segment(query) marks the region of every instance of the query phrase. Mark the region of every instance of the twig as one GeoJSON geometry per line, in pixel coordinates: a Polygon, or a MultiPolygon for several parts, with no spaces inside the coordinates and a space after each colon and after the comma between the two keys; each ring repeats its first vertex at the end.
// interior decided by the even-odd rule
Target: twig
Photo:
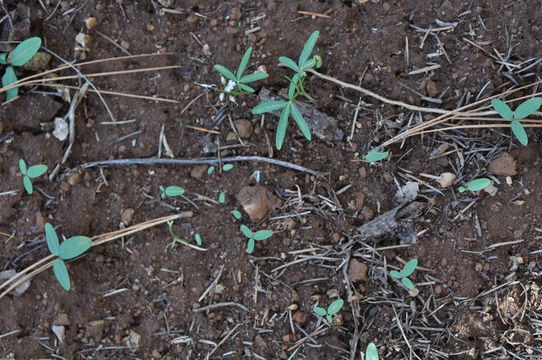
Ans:
{"type": "Polygon", "coordinates": [[[234,328],[230,330],[227,334],[216,346],[212,351],[208,353],[205,359],[205,360],[209,360],[213,353],[228,339],[231,335],[241,324],[239,322],[234,328]]]}

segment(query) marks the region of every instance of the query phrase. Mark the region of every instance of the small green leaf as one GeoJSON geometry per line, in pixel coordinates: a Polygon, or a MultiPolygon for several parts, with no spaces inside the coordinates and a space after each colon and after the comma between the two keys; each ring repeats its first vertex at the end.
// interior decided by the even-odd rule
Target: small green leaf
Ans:
{"type": "Polygon", "coordinates": [[[256,72],[258,73],[255,73],[243,76],[239,81],[241,83],[248,83],[264,79],[268,77],[269,75],[270,74],[260,72],[256,72]]]}
{"type": "Polygon", "coordinates": [[[319,36],[319,31],[314,31],[310,36],[305,44],[298,61],[299,64],[305,64],[310,56],[313,50],[317,40],[319,36]]]}
{"type": "Polygon", "coordinates": [[[316,61],[313,57],[313,59],[306,60],[308,61],[302,66],[302,70],[307,70],[312,68],[316,65],[316,61]]]}
{"type": "Polygon", "coordinates": [[[418,260],[416,259],[411,259],[405,264],[401,272],[401,275],[404,277],[411,276],[409,275],[413,274],[417,266],[418,262],[418,260]]]}
{"type": "Polygon", "coordinates": [[[172,197],[184,195],[185,191],[182,187],[176,186],[169,186],[165,188],[164,193],[166,197],[172,197]]]}
{"type": "Polygon", "coordinates": [[[240,227],[241,232],[248,238],[252,238],[254,237],[252,231],[247,226],[243,224],[240,227]]]}
{"type": "Polygon", "coordinates": [[[542,105],[542,98],[536,97],[532,98],[525,101],[516,108],[514,112],[514,119],[518,120],[523,119],[531,115],[537,111],[542,105]]]}
{"type": "Polygon", "coordinates": [[[491,104],[497,113],[503,118],[509,120],[513,120],[514,116],[513,112],[507,104],[502,101],[498,99],[492,99],[491,104]]]}
{"type": "Polygon", "coordinates": [[[331,324],[332,322],[332,315],[328,314],[326,316],[326,320],[329,321],[327,322],[331,324]]]}
{"type": "MultiPolygon", "coordinates": [[[[9,66],[6,69],[4,74],[2,78],[2,84],[3,86],[7,86],[16,82],[17,78],[14,70],[13,67],[9,66]]],[[[13,87],[6,91],[6,99],[9,100],[13,99],[13,98],[17,97],[18,93],[18,87],[13,87]]]]}
{"type": "Polygon", "coordinates": [[[462,186],[458,188],[458,191],[461,193],[465,192],[467,189],[464,187],[462,186]]]}
{"type": "Polygon", "coordinates": [[[47,223],[45,225],[45,231],[48,248],[52,255],[58,256],[59,254],[59,242],[58,237],[55,230],[51,224],[47,223]]]}
{"type": "Polygon", "coordinates": [[[322,66],[323,62],[322,58],[320,57],[322,56],[316,55],[314,57],[316,63],[316,67],[319,68],[322,66]]]}
{"type": "Polygon", "coordinates": [[[467,184],[466,188],[470,191],[474,192],[482,190],[489,186],[492,182],[490,179],[486,178],[480,178],[472,181],[467,184]]]}
{"type": "Polygon", "coordinates": [[[379,360],[379,356],[377,348],[375,344],[371,342],[372,343],[369,343],[366,349],[365,358],[365,360],[379,360]]]}
{"type": "Polygon", "coordinates": [[[279,62],[296,72],[300,71],[299,70],[299,68],[297,64],[291,59],[287,57],[283,56],[282,56],[280,57],[279,58],[279,62]]]}
{"type": "Polygon", "coordinates": [[[66,240],[60,245],[59,252],[58,256],[64,260],[68,260],[79,256],[88,250],[92,245],[92,241],[90,238],[83,236],[74,236],[66,240]]]}
{"type": "Polygon", "coordinates": [[[255,244],[255,243],[254,239],[250,238],[247,243],[247,247],[246,251],[248,254],[252,254],[254,250],[255,244]]]}
{"type": "Polygon", "coordinates": [[[234,167],[234,165],[232,164],[224,164],[222,168],[223,171],[229,171],[233,169],[234,167]]]}
{"type": "Polygon", "coordinates": [[[288,92],[288,96],[291,102],[294,98],[294,96],[297,89],[298,83],[301,77],[302,76],[298,73],[296,73],[292,78],[290,82],[288,92]]]}
{"type": "Polygon", "coordinates": [[[252,109],[252,114],[256,114],[255,115],[269,112],[274,111],[281,109],[286,106],[287,102],[285,101],[272,101],[268,102],[262,103],[252,109]]]}
{"type": "Polygon", "coordinates": [[[210,166],[207,170],[207,174],[210,175],[213,173],[214,173],[215,169],[215,167],[214,166],[210,166]]]}
{"type": "Polygon", "coordinates": [[[46,165],[41,164],[39,165],[35,165],[28,168],[27,174],[31,179],[36,178],[42,175],[46,172],[48,168],[46,165]]]}
{"type": "Polygon", "coordinates": [[[225,77],[233,81],[237,81],[237,80],[234,74],[229,70],[223,66],[221,65],[214,65],[214,69],[216,70],[225,77]]]}
{"type": "Polygon", "coordinates": [[[293,117],[299,128],[307,140],[311,141],[311,134],[309,125],[306,122],[303,117],[301,113],[297,108],[293,102],[291,105],[291,112],[293,117]]]}
{"type": "Polygon", "coordinates": [[[238,220],[241,219],[242,215],[240,211],[236,210],[234,210],[231,212],[234,218],[238,220]]]}
{"type": "Polygon", "coordinates": [[[252,52],[252,47],[249,47],[246,51],[243,57],[237,70],[236,76],[238,79],[241,78],[241,77],[247,66],[252,52]]]}
{"type": "Polygon", "coordinates": [[[377,162],[382,160],[388,157],[389,153],[388,151],[385,152],[371,151],[370,152],[363,156],[363,159],[370,162],[377,162]]]}
{"type": "Polygon", "coordinates": [[[1,53],[0,56],[0,64],[5,65],[7,64],[7,55],[9,54],[5,53],[1,53]]]}
{"type": "Polygon", "coordinates": [[[200,234],[198,233],[196,233],[194,237],[194,239],[197,245],[201,246],[202,244],[202,239],[200,234]]]}
{"type": "Polygon", "coordinates": [[[519,142],[524,146],[528,145],[528,137],[526,132],[523,126],[520,121],[516,120],[513,120],[511,124],[511,129],[513,133],[519,142]]]}
{"type": "Polygon", "coordinates": [[[28,176],[24,176],[23,179],[23,184],[28,194],[33,194],[33,186],[31,180],[28,176]]]}
{"type": "Polygon", "coordinates": [[[286,106],[283,110],[280,116],[279,122],[277,127],[275,141],[276,147],[279,151],[282,147],[283,143],[286,133],[286,129],[288,124],[288,120],[290,112],[291,106],[291,102],[288,102],[286,106]]]}
{"type": "Polygon", "coordinates": [[[344,300],[342,299],[337,299],[328,306],[327,312],[329,315],[333,315],[340,311],[344,304],[344,300]]]}
{"type": "Polygon", "coordinates": [[[218,202],[221,203],[225,203],[226,199],[225,197],[225,193],[224,192],[220,192],[218,198],[218,202]]]}
{"type": "Polygon", "coordinates": [[[401,279],[401,281],[406,288],[410,290],[413,290],[415,287],[414,283],[411,280],[406,277],[405,277],[401,279]]]}
{"type": "Polygon", "coordinates": [[[9,63],[15,66],[21,66],[31,60],[38,51],[41,45],[41,39],[38,37],[33,37],[23,41],[9,54],[8,59],[9,63]]]}
{"type": "Polygon", "coordinates": [[[240,89],[246,92],[250,93],[254,93],[255,91],[255,89],[247,85],[240,83],[238,85],[240,89]]]}
{"type": "Polygon", "coordinates": [[[53,270],[56,278],[63,288],[67,291],[69,291],[71,287],[71,284],[67,269],[65,264],[62,260],[58,258],[54,260],[53,265],[53,270]]]}
{"type": "Polygon", "coordinates": [[[22,159],[20,159],[19,162],[19,167],[22,175],[27,175],[27,167],[26,162],[22,159]]]}
{"type": "Polygon", "coordinates": [[[273,234],[274,233],[270,230],[258,230],[253,234],[253,238],[257,241],[265,240],[266,239],[270,238],[273,234]]]}
{"type": "Polygon", "coordinates": [[[397,279],[401,279],[402,277],[401,273],[400,272],[395,270],[391,270],[390,273],[391,276],[397,279]]]}
{"type": "Polygon", "coordinates": [[[314,312],[315,313],[320,316],[326,316],[327,312],[324,308],[316,306],[315,306],[313,310],[314,312]]]}

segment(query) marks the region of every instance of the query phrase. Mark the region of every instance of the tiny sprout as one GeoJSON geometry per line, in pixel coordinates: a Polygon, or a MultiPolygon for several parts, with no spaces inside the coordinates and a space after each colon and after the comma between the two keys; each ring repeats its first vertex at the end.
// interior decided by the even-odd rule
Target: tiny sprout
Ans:
{"type": "Polygon", "coordinates": [[[469,191],[474,192],[482,190],[486,188],[492,184],[491,180],[487,178],[481,178],[473,180],[466,185],[466,187],[461,186],[458,189],[459,192],[462,193],[468,190],[469,191]]]}
{"type": "Polygon", "coordinates": [[[225,203],[226,199],[225,194],[224,192],[220,192],[218,198],[218,202],[222,204],[223,203],[225,203]]]}
{"type": "Polygon", "coordinates": [[[57,256],[53,263],[53,269],[55,276],[63,288],[68,291],[71,287],[71,281],[64,260],[67,260],[75,258],[86,252],[92,245],[92,241],[90,238],[83,236],[75,236],[67,239],[60,244],[55,230],[51,224],[47,223],[45,225],[45,231],[48,248],[52,255],[57,256]]]}
{"type": "Polygon", "coordinates": [[[48,167],[42,164],[32,166],[28,168],[26,163],[22,158],[19,162],[19,167],[20,171],[23,176],[23,184],[28,194],[32,194],[33,190],[32,179],[36,178],[42,175],[47,171],[48,167]]]}
{"type": "Polygon", "coordinates": [[[371,151],[370,152],[363,156],[363,159],[370,162],[378,162],[388,157],[389,153],[388,151],[385,152],[371,151]]]}
{"type": "Polygon", "coordinates": [[[238,220],[241,219],[242,215],[241,212],[235,209],[231,212],[234,218],[238,220]]]}
{"type": "Polygon", "coordinates": [[[197,245],[200,246],[202,245],[202,239],[200,234],[198,233],[197,232],[194,236],[194,239],[197,245]]]}
{"type": "Polygon", "coordinates": [[[225,164],[222,166],[222,170],[225,171],[229,171],[233,169],[234,167],[234,165],[232,164],[225,164]]]}
{"type": "Polygon", "coordinates": [[[417,259],[412,259],[406,263],[401,271],[391,270],[390,273],[391,276],[401,281],[404,286],[409,290],[413,290],[415,287],[414,283],[407,277],[412,275],[417,267],[418,261],[417,259]]]}
{"type": "Polygon", "coordinates": [[[215,169],[215,167],[214,166],[210,166],[207,170],[207,174],[210,175],[213,173],[214,173],[215,169]]]}
{"type": "Polygon", "coordinates": [[[524,146],[528,145],[528,136],[522,124],[519,120],[526,118],[536,112],[542,105],[542,98],[536,97],[523,101],[513,112],[506,103],[498,99],[492,99],[491,104],[497,113],[503,118],[507,120],[511,120],[511,128],[512,132],[519,142],[524,146]]]}
{"type": "Polygon", "coordinates": [[[377,348],[375,344],[371,342],[372,343],[369,343],[366,349],[365,358],[365,360],[379,360],[379,356],[377,348]]]}
{"type": "MultiPolygon", "coordinates": [[[[41,45],[41,39],[38,37],[33,37],[23,41],[12,51],[9,54],[5,53],[0,54],[0,64],[8,65],[2,78],[2,86],[6,87],[18,81],[14,68],[22,66],[32,59],[39,49],[41,45]]],[[[18,87],[13,87],[6,91],[8,101],[14,98],[18,95],[18,87]]]]}
{"type": "Polygon", "coordinates": [[[344,300],[340,299],[338,299],[334,301],[328,306],[327,310],[321,307],[315,306],[313,310],[317,315],[321,316],[325,316],[327,321],[331,324],[332,322],[332,316],[340,311],[344,304],[344,300]]]}
{"type": "Polygon", "coordinates": [[[240,229],[244,236],[248,238],[247,248],[246,250],[248,254],[250,254],[254,251],[255,241],[259,241],[264,240],[270,238],[273,234],[274,233],[270,230],[259,230],[255,232],[252,232],[246,225],[242,225],[241,224],[240,229]]]}
{"type": "Polygon", "coordinates": [[[160,191],[161,193],[160,195],[162,199],[164,199],[168,197],[172,197],[179,196],[183,195],[185,191],[182,187],[176,186],[169,186],[165,188],[163,186],[159,186],[160,191]]]}

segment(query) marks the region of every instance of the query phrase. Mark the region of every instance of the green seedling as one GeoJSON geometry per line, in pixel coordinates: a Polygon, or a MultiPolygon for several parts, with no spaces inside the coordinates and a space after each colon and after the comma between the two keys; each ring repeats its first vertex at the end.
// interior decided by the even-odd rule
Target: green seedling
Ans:
{"type": "Polygon", "coordinates": [[[200,234],[198,233],[197,232],[194,236],[194,239],[197,245],[200,246],[202,245],[202,239],[200,234]]]}
{"type": "Polygon", "coordinates": [[[223,203],[225,203],[226,199],[225,194],[224,192],[220,192],[218,198],[218,202],[222,204],[223,203]]]}
{"type": "Polygon", "coordinates": [[[473,180],[466,185],[466,187],[461,186],[458,189],[459,192],[462,193],[468,190],[469,191],[474,192],[482,190],[486,188],[492,184],[491,180],[487,178],[481,178],[473,180]]]}
{"type": "Polygon", "coordinates": [[[344,304],[344,300],[340,299],[338,299],[334,301],[328,306],[327,310],[321,307],[315,306],[313,310],[315,314],[326,318],[327,322],[331,324],[333,319],[332,320],[332,316],[340,311],[344,304]]]}
{"type": "MultiPolygon", "coordinates": [[[[41,45],[41,39],[37,37],[32,37],[21,42],[14,50],[9,53],[0,53],[0,64],[7,65],[5,72],[2,78],[2,86],[6,87],[18,81],[17,78],[14,67],[18,67],[22,66],[32,59],[39,49],[41,45]]],[[[10,100],[18,96],[18,87],[14,87],[6,90],[7,100],[10,100]]]]}
{"type": "Polygon", "coordinates": [[[388,157],[389,153],[388,151],[385,152],[371,151],[370,152],[363,156],[363,159],[370,162],[374,162],[372,163],[378,162],[388,157]]]}
{"type": "Polygon", "coordinates": [[[231,212],[233,217],[238,220],[242,218],[242,213],[236,209],[231,212]]]}
{"type": "Polygon", "coordinates": [[[184,194],[185,190],[181,187],[177,186],[169,186],[165,188],[163,186],[159,186],[161,199],[162,198],[163,199],[170,197],[180,196],[184,194]]]}
{"type": "Polygon", "coordinates": [[[241,225],[240,228],[241,231],[248,239],[247,247],[246,251],[249,255],[253,252],[255,245],[255,241],[259,241],[264,240],[270,238],[273,234],[274,233],[270,230],[259,230],[255,232],[252,232],[250,228],[249,228],[245,225],[241,225]]]}
{"type": "Polygon", "coordinates": [[[379,356],[377,348],[375,344],[371,342],[372,343],[369,343],[366,349],[365,356],[365,360],[379,360],[379,356]]]}
{"type": "Polygon", "coordinates": [[[542,98],[535,97],[527,100],[522,103],[513,111],[511,109],[506,103],[498,99],[493,99],[491,103],[496,112],[503,118],[507,120],[512,120],[511,127],[512,132],[520,143],[525,146],[528,144],[528,137],[522,124],[519,120],[526,118],[536,112],[542,105],[542,98]]]}
{"type": "Polygon", "coordinates": [[[20,171],[23,176],[23,184],[28,194],[32,194],[33,190],[32,179],[36,178],[42,175],[47,171],[48,167],[42,164],[32,166],[28,168],[26,163],[23,159],[19,159],[19,167],[20,171]]]}
{"type": "Polygon", "coordinates": [[[225,171],[229,171],[233,169],[234,167],[234,165],[232,164],[225,164],[222,166],[222,170],[225,171]]]}
{"type": "Polygon", "coordinates": [[[409,290],[414,290],[415,286],[414,283],[407,277],[413,274],[416,268],[418,263],[418,259],[412,259],[406,263],[401,271],[391,270],[390,273],[391,276],[401,281],[404,286],[409,290]]]}
{"type": "Polygon", "coordinates": [[[242,75],[248,66],[248,62],[252,53],[252,47],[249,47],[246,51],[235,73],[232,72],[222,65],[215,65],[214,69],[224,76],[228,81],[224,90],[216,90],[222,93],[221,102],[223,99],[223,94],[229,94],[230,96],[234,96],[244,94],[250,94],[256,92],[253,88],[247,85],[249,83],[264,79],[269,76],[267,73],[259,72],[246,75],[242,75]],[[233,90],[237,87],[236,91],[233,90]]]}
{"type": "Polygon", "coordinates": [[[214,166],[210,166],[207,170],[207,174],[210,175],[213,173],[214,173],[215,169],[215,167],[214,166]]]}
{"type": "Polygon", "coordinates": [[[287,78],[290,82],[288,93],[288,100],[264,102],[251,109],[253,114],[261,114],[269,112],[281,110],[279,121],[276,132],[275,141],[276,148],[280,150],[283,144],[290,115],[293,117],[297,125],[307,140],[311,141],[311,135],[310,128],[304,119],[301,113],[295,104],[296,98],[301,95],[313,102],[315,101],[305,90],[303,84],[306,77],[306,71],[315,67],[319,68],[322,64],[322,60],[320,56],[316,55],[309,59],[311,55],[319,35],[319,31],[314,31],[310,36],[304,46],[297,63],[291,59],[283,56],[279,58],[280,63],[294,71],[295,73],[291,79],[287,78]]]}
{"type": "Polygon", "coordinates": [[[45,231],[48,248],[52,255],[57,256],[53,263],[53,270],[57,279],[63,288],[68,291],[71,287],[71,281],[64,261],[78,257],[87,251],[92,245],[92,241],[90,238],[83,236],[75,236],[67,239],[60,244],[55,230],[51,224],[47,223],[45,225],[45,231]]]}

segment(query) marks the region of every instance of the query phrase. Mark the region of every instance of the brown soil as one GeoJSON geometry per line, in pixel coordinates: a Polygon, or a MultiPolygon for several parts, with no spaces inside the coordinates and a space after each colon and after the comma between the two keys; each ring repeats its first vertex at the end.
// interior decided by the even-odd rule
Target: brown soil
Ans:
{"type": "MultiPolygon", "coordinates": [[[[127,166],[69,170],[89,161],[156,156],[162,126],[175,158],[204,158],[203,148],[211,139],[223,146],[240,144],[225,140],[232,127],[226,118],[217,128],[221,135],[209,135],[184,127],[189,124],[211,128],[216,117],[218,96],[195,83],[218,84],[219,77],[212,67],[218,63],[234,69],[248,45],[255,47],[250,70],[264,64],[271,76],[259,84],[278,92],[288,72],[276,65],[281,54],[295,59],[308,35],[316,29],[322,33],[314,50],[325,60],[320,72],[408,103],[452,109],[468,90],[473,100],[484,87],[483,98],[510,86],[499,65],[487,54],[469,45],[463,38],[478,42],[493,55],[495,49],[515,64],[539,56],[542,34],[540,1],[277,1],[171,1],[172,12],[157,12],[166,1],[59,1],[42,1],[50,15],[35,1],[6,1],[0,14],[0,40],[21,40],[29,36],[41,36],[46,47],[70,62],[74,56],[74,41],[88,17],[95,16],[99,24],[89,32],[93,40],[88,60],[126,55],[97,32],[129,47],[131,54],[172,52],[176,55],[88,66],[85,73],[165,65],[180,65],[174,70],[99,78],[93,82],[98,88],[176,99],[178,104],[105,96],[116,121],[136,120],[122,125],[101,125],[112,120],[96,95],[88,94],[75,115],[76,139],[70,156],[54,181],[38,178],[34,195],[25,194],[17,164],[22,157],[30,164],[46,163],[51,170],[61,159],[68,145],[51,136],[55,117],[65,115],[70,105],[46,88],[25,88],[18,100],[0,107],[0,193],[17,189],[17,193],[0,194],[0,270],[24,268],[47,255],[42,224],[50,221],[62,235],[96,235],[118,229],[128,208],[135,210],[130,225],[176,212],[175,208],[194,211],[194,217],[175,223],[174,230],[187,240],[199,233],[208,252],[198,252],[173,242],[164,225],[91,250],[84,257],[68,265],[73,285],[71,292],[63,292],[50,270],[37,276],[23,296],[0,298],[0,357],[22,359],[203,359],[219,344],[211,359],[288,359],[297,341],[318,329],[325,329],[306,340],[292,359],[361,359],[368,342],[377,343],[382,359],[542,359],[542,316],[540,231],[542,209],[540,144],[533,131],[528,148],[518,148],[505,131],[474,131],[456,134],[464,146],[446,156],[434,157],[437,147],[451,138],[444,134],[406,140],[403,148],[392,146],[393,158],[375,167],[359,160],[366,151],[404,127],[412,114],[363,96],[353,140],[307,142],[291,123],[283,150],[272,149],[277,118],[253,116],[250,111],[258,102],[257,96],[247,96],[225,110],[227,117],[252,120],[256,132],[243,145],[221,149],[220,155],[257,155],[275,158],[331,174],[322,179],[271,164],[238,162],[232,171],[193,177],[189,166],[127,166]],[[395,180],[404,185],[406,172],[438,188],[438,184],[420,174],[460,173],[460,183],[484,174],[487,163],[505,149],[518,162],[511,186],[499,175],[496,196],[460,194],[449,188],[440,195],[422,183],[418,199],[427,206],[412,228],[419,234],[417,244],[401,247],[398,234],[391,233],[380,238],[356,241],[356,227],[397,206],[395,180]],[[243,186],[254,185],[253,173],[258,170],[262,181],[283,203],[259,223],[252,223],[247,215],[236,221],[229,212],[241,208],[235,196],[243,186]],[[411,276],[420,293],[413,297],[386,273],[411,258],[418,258],[421,268],[411,276]],[[253,255],[245,254],[246,240],[238,229],[243,222],[253,229],[273,229],[274,237],[257,243],[253,255]],[[330,327],[312,312],[314,305],[326,306],[339,296],[346,304],[330,327]],[[187,190],[185,199],[160,201],[158,185],[180,185],[187,190]],[[347,266],[352,257],[366,265],[367,275],[355,274],[357,283],[349,282],[347,266]],[[438,21],[458,23],[451,29],[438,31],[439,39],[411,28],[447,27],[438,21]],[[441,104],[427,103],[400,83],[433,98],[446,89],[441,104]],[[442,66],[430,74],[407,75],[409,71],[427,66],[429,60],[442,66]],[[55,324],[65,326],[65,341],[60,344],[50,328],[55,324]],[[296,10],[326,13],[330,18],[300,16],[296,10]],[[241,303],[201,311],[197,308],[220,303],[241,303]],[[226,192],[226,203],[219,204],[204,198],[216,199],[220,192],[226,192]],[[13,32],[4,11],[8,11],[18,32],[13,32]],[[219,275],[218,281],[205,298],[201,296],[219,275]],[[439,40],[447,53],[428,59],[440,50],[439,40]],[[212,55],[205,55],[201,44],[208,45],[212,55]],[[409,49],[408,64],[405,57],[405,38],[409,49]],[[203,93],[185,112],[181,110],[203,93]],[[276,270],[297,259],[301,262],[276,270]],[[129,341],[141,336],[136,346],[129,341]]],[[[317,109],[337,119],[341,132],[349,135],[359,95],[310,76],[305,88],[317,99],[317,109]]],[[[541,74],[540,64],[528,70],[535,76],[518,80],[525,85],[541,74]]]]}

